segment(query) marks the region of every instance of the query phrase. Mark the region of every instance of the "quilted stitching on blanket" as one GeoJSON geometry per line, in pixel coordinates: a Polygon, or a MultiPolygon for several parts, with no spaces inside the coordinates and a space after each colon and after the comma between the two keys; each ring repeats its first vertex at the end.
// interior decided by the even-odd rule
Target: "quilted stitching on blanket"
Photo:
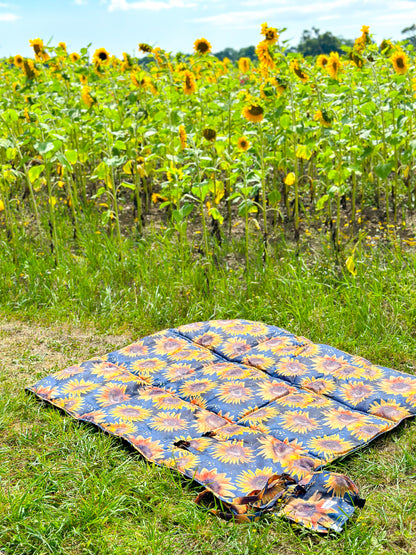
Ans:
{"type": "MultiPolygon", "coordinates": [[[[361,502],[356,486],[346,476],[321,470],[326,464],[363,446],[416,412],[416,377],[379,366],[326,345],[320,345],[276,327],[244,320],[217,320],[196,323],[162,331],[105,356],[68,368],[47,377],[28,389],[43,399],[63,409],[79,420],[91,422],[108,432],[126,439],[149,461],[174,468],[203,485],[223,503],[215,511],[222,516],[239,520],[255,519],[265,513],[279,514],[318,531],[339,530],[361,502]]],[[[197,498],[202,505],[209,496],[205,492],[197,498]]]]}

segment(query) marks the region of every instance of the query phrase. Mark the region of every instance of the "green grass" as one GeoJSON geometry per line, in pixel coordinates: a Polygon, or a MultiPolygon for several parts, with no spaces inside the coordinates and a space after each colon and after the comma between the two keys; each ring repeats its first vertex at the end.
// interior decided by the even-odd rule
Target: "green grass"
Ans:
{"type": "Polygon", "coordinates": [[[238,525],[222,521],[194,505],[193,500],[200,489],[174,472],[147,463],[127,445],[85,424],[81,424],[24,392],[24,387],[53,371],[127,344],[135,337],[196,320],[215,318],[247,318],[267,322],[406,372],[416,374],[416,342],[415,253],[385,248],[356,252],[358,275],[354,278],[323,249],[295,256],[283,243],[271,251],[265,266],[253,254],[253,264],[248,273],[239,262],[238,245],[225,245],[217,263],[210,264],[194,250],[183,249],[173,241],[154,234],[147,239],[125,245],[124,256],[120,261],[112,242],[103,236],[93,237],[76,256],[65,251],[57,269],[50,255],[40,255],[42,246],[23,244],[15,263],[6,248],[0,250],[0,346],[0,553],[15,554],[218,554],[347,554],[416,553],[416,445],[415,422],[411,420],[330,468],[347,474],[358,484],[367,503],[341,535],[320,536],[270,516],[259,523],[238,525]]]}

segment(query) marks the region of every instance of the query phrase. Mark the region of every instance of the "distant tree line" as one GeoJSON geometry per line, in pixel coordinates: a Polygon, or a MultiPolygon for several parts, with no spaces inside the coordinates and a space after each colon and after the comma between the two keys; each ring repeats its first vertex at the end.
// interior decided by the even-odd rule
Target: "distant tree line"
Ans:
{"type": "MultiPolygon", "coordinates": [[[[355,41],[335,36],[329,31],[321,33],[319,29],[312,27],[312,30],[304,30],[298,45],[287,49],[291,52],[296,52],[306,56],[316,56],[322,54],[329,54],[336,51],[342,54],[342,46],[352,47],[355,41]]],[[[215,53],[215,56],[222,60],[226,57],[235,62],[242,57],[246,57],[256,61],[255,46],[250,46],[236,50],[232,48],[227,48],[219,52],[215,53]]]]}
{"type": "MultiPolygon", "coordinates": [[[[303,30],[298,46],[289,47],[287,51],[301,54],[303,56],[317,56],[321,54],[329,54],[333,52],[343,53],[343,47],[353,47],[354,43],[353,40],[333,35],[330,31],[322,32],[317,28],[312,26],[312,30],[303,30]]],[[[236,63],[241,57],[247,57],[253,61],[258,60],[255,51],[255,46],[248,46],[238,49],[228,47],[214,54],[220,60],[227,58],[236,63]]],[[[405,40],[416,48],[416,24],[412,24],[401,31],[402,34],[407,35],[405,40]]],[[[182,60],[185,61],[189,58],[189,54],[178,52],[175,57],[178,61],[182,60]]],[[[150,56],[141,59],[141,64],[145,66],[154,59],[150,56]]]]}

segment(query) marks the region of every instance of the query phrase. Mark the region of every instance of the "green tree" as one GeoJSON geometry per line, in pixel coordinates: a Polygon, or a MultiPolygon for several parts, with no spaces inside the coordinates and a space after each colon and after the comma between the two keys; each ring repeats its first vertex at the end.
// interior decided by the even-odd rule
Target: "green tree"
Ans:
{"type": "Polygon", "coordinates": [[[405,38],[409,43],[415,47],[416,47],[416,25],[412,24],[411,26],[404,28],[401,32],[402,34],[409,35],[405,38]]]}
{"type": "Polygon", "coordinates": [[[319,29],[312,27],[312,30],[304,30],[299,43],[297,47],[293,48],[292,51],[298,52],[305,56],[316,56],[322,54],[328,54],[331,52],[337,52],[342,53],[342,46],[353,46],[353,42],[352,40],[334,36],[330,31],[321,34],[319,29]]]}

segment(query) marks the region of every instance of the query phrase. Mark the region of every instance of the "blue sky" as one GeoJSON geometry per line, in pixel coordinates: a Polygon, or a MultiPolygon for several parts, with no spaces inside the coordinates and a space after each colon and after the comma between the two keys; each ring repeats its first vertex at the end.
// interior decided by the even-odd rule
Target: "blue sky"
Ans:
{"type": "Polygon", "coordinates": [[[352,38],[358,37],[362,24],[370,25],[370,31],[378,42],[383,38],[401,39],[401,29],[416,22],[416,0],[331,0],[212,0],[101,0],[0,0],[0,56],[19,54],[29,57],[32,53],[28,40],[38,37],[55,45],[60,41],[66,41],[69,51],[77,51],[91,42],[91,51],[103,46],[111,53],[120,56],[123,51],[137,54],[137,42],[146,42],[170,51],[191,52],[195,38],[205,37],[212,43],[214,52],[229,46],[236,48],[258,43],[260,24],[266,21],[270,26],[287,29],[283,36],[293,45],[297,44],[303,29],[310,29],[313,25],[323,31],[329,30],[336,35],[352,38]]]}

